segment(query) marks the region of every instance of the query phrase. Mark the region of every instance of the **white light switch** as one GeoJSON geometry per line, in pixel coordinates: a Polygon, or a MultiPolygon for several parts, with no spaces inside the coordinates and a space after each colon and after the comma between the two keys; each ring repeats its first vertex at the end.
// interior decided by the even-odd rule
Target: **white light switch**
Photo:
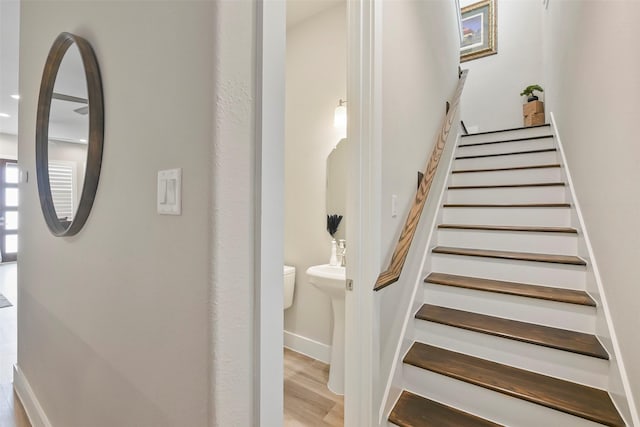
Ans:
{"type": "Polygon", "coordinates": [[[173,215],[181,215],[181,181],[182,168],[158,171],[157,207],[157,212],[160,214],[173,215]]]}

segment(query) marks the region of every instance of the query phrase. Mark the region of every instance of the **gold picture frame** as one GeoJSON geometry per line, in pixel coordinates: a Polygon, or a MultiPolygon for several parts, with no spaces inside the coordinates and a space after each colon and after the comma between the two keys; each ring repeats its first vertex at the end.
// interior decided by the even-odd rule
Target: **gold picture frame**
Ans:
{"type": "Polygon", "coordinates": [[[463,38],[460,49],[460,61],[464,62],[495,54],[497,54],[497,39],[496,0],[484,0],[465,7],[461,9],[463,38]]]}

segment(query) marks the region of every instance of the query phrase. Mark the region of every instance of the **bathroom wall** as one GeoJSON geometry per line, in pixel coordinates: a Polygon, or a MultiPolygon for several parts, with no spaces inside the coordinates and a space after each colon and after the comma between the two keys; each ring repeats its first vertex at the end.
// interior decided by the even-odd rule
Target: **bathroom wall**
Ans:
{"type": "Polygon", "coordinates": [[[343,3],[315,15],[289,28],[287,32],[285,177],[285,263],[296,267],[296,286],[293,306],[285,311],[285,345],[327,361],[331,335],[332,314],[330,299],[311,285],[305,272],[308,266],[329,263],[331,237],[326,231],[325,191],[326,187],[326,158],[339,141],[339,131],[333,127],[333,115],[339,99],[346,99],[346,63],[346,5],[343,3]]]}
{"type": "MultiPolygon", "coordinates": [[[[211,156],[214,133],[214,3],[205,1],[135,2],[88,1],[22,1],[21,12],[19,159],[21,167],[35,177],[35,123],[39,85],[44,63],[53,40],[62,31],[70,31],[88,39],[95,49],[103,80],[105,106],[105,135],[102,171],[93,209],[83,230],[72,238],[54,238],[46,227],[39,205],[36,180],[21,184],[18,335],[18,384],[27,380],[52,426],[81,427],[209,425],[209,407],[213,397],[208,383],[213,369],[228,369],[237,385],[229,388],[217,374],[218,385],[243,408],[219,405],[220,420],[227,413],[231,422],[216,425],[251,425],[251,387],[239,390],[251,373],[251,349],[242,348],[233,358],[244,363],[238,370],[221,363],[212,368],[210,320],[224,309],[210,310],[212,250],[209,235],[211,220],[211,156]],[[183,167],[183,200],[181,216],[161,216],[156,213],[156,178],[158,169],[183,167]]],[[[216,245],[225,247],[225,263],[236,269],[232,294],[239,299],[228,305],[243,319],[242,332],[252,323],[242,302],[246,299],[243,271],[252,267],[241,266],[234,247],[217,234],[216,245]]],[[[239,228],[252,229],[242,220],[246,207],[227,203],[226,211],[234,216],[239,228]]],[[[249,185],[233,190],[236,197],[248,200],[249,185]]],[[[253,240],[236,233],[228,242],[253,240]]],[[[222,344],[215,348],[217,357],[223,356],[222,344]]],[[[233,111],[233,102],[226,102],[226,111],[233,111]]],[[[243,138],[235,138],[235,146],[243,145],[243,138]]],[[[219,287],[232,287],[221,280],[219,287]]],[[[238,114],[234,123],[242,122],[238,114]]]]}
{"type": "MultiPolygon", "coordinates": [[[[461,101],[462,121],[473,131],[484,131],[523,126],[522,109],[523,97],[518,96],[527,85],[538,84],[545,88],[543,79],[542,32],[542,11],[544,6],[540,0],[496,0],[497,20],[497,54],[461,63],[462,69],[468,69],[469,73],[461,101]]],[[[462,8],[478,0],[460,0],[462,8]]]]}

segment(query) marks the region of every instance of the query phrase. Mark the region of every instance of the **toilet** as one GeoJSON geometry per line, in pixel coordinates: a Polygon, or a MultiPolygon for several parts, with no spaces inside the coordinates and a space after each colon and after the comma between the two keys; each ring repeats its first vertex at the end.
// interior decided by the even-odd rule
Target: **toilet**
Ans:
{"type": "Polygon", "coordinates": [[[293,302],[293,298],[295,283],[295,267],[285,265],[283,271],[284,293],[284,308],[285,310],[291,306],[293,302]]]}

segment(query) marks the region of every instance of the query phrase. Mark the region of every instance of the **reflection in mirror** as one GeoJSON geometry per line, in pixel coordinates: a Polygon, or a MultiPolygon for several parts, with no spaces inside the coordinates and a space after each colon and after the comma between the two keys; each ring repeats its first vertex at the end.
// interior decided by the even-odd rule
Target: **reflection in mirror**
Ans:
{"type": "Polygon", "coordinates": [[[104,127],[104,110],[101,78],[95,54],[87,40],[69,33],[61,33],[54,42],[47,58],[40,88],[36,133],[36,162],[39,198],[45,220],[51,232],[57,236],[71,236],[79,232],[89,216],[95,197],[101,169],[104,127]]]}
{"type": "Polygon", "coordinates": [[[330,154],[327,159],[326,174],[327,183],[326,196],[326,207],[327,215],[337,214],[344,216],[334,237],[336,240],[345,239],[346,207],[347,201],[346,197],[347,175],[347,146],[348,140],[342,139],[330,154]]]}
{"type": "Polygon", "coordinates": [[[89,117],[87,85],[80,52],[76,44],[71,44],[61,62],[56,78],[53,90],[49,122],[48,163],[49,178],[53,203],[57,218],[64,226],[68,227],[73,219],[78,205],[79,195],[82,188],[88,145],[89,117]]]}

